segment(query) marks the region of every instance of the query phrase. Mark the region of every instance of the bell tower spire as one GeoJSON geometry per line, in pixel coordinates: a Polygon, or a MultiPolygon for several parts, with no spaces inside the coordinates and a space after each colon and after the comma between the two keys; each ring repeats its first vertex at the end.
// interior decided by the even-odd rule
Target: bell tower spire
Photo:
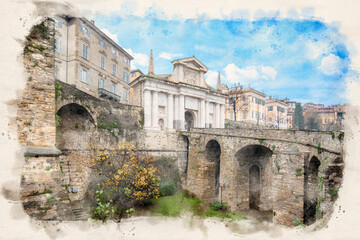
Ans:
{"type": "Polygon", "coordinates": [[[153,53],[151,48],[149,63],[148,74],[154,74],[154,68],[153,57],[153,53]]]}

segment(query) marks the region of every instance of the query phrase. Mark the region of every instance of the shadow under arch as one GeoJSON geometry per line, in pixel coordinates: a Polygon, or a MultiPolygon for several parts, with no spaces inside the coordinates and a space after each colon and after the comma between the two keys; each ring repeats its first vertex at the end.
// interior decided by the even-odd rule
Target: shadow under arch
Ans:
{"type": "Polygon", "coordinates": [[[204,176],[208,176],[209,185],[210,191],[209,189],[209,194],[211,198],[218,199],[219,194],[220,182],[220,162],[221,148],[219,143],[215,140],[209,140],[206,145],[205,148],[205,152],[206,164],[208,168],[208,173],[204,176]]]}
{"type": "Polygon", "coordinates": [[[319,157],[313,156],[310,160],[307,166],[305,166],[305,170],[304,173],[305,177],[304,182],[304,222],[306,225],[310,225],[316,221],[316,208],[318,201],[318,177],[319,167],[321,163],[318,158],[319,157]]]}
{"type": "Polygon", "coordinates": [[[255,144],[256,145],[248,145],[239,149],[235,155],[236,166],[235,183],[234,187],[237,198],[237,210],[246,210],[250,208],[259,210],[260,211],[272,211],[273,207],[272,202],[272,194],[271,190],[272,182],[272,164],[271,157],[273,153],[270,149],[264,146],[255,144]]]}
{"type": "Polygon", "coordinates": [[[91,134],[96,128],[94,119],[84,106],[74,103],[70,103],[63,106],[58,110],[56,114],[57,129],[57,144],[60,149],[73,148],[77,147],[84,148],[88,148],[88,142],[90,138],[91,134]]]}

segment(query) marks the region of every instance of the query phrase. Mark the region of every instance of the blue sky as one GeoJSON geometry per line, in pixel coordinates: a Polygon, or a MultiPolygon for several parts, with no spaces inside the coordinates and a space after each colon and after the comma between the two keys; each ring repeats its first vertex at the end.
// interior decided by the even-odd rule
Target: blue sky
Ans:
{"type": "Polygon", "coordinates": [[[209,68],[206,78],[208,83],[212,86],[216,86],[217,73],[219,70],[223,83],[231,87],[238,83],[246,87],[251,87],[263,92],[268,96],[286,97],[290,99],[304,103],[308,102],[321,103],[326,105],[344,103],[343,93],[345,89],[345,78],[350,66],[349,52],[345,44],[346,38],[339,33],[337,28],[316,20],[266,19],[260,19],[253,21],[243,19],[235,20],[203,19],[196,20],[192,19],[162,20],[150,15],[145,17],[129,16],[123,17],[113,15],[109,16],[98,16],[94,18],[96,26],[104,31],[135,58],[132,62],[132,68],[138,68],[147,73],[149,53],[153,48],[155,70],[155,74],[171,74],[173,69],[171,61],[177,58],[188,57],[194,55],[209,68]]]}

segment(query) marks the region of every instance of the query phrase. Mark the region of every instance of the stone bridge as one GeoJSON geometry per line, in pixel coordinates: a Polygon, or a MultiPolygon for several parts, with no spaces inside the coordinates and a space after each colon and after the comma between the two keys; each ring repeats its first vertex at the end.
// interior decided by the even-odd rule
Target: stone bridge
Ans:
{"type": "Polygon", "coordinates": [[[310,224],[330,211],[338,189],[341,183],[343,164],[343,132],[329,132],[265,129],[193,129],[188,132],[181,132],[183,140],[187,144],[188,154],[188,163],[186,169],[186,188],[197,196],[210,202],[226,202],[231,210],[235,211],[253,209],[264,211],[273,211],[273,221],[281,224],[292,225],[294,221],[302,221],[306,224],[310,224]]]}

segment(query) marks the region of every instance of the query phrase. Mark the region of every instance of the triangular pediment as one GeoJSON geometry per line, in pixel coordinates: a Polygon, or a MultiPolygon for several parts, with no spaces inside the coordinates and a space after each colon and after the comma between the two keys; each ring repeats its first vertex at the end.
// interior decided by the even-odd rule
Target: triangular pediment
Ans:
{"type": "Polygon", "coordinates": [[[208,71],[208,68],[195,57],[187,57],[189,58],[184,58],[175,60],[171,63],[175,64],[173,65],[178,64],[182,64],[190,68],[191,68],[206,72],[208,71]]]}

